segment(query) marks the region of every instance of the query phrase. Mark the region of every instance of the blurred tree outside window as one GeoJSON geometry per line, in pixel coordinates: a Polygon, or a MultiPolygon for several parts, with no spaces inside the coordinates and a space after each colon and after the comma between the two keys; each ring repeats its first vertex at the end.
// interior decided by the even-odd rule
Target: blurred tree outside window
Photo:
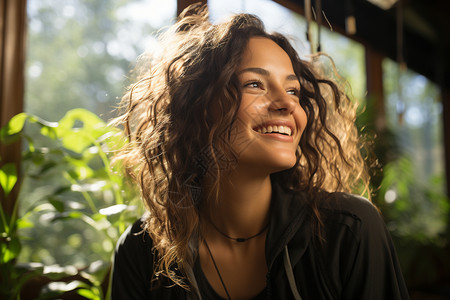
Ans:
{"type": "Polygon", "coordinates": [[[448,201],[446,195],[446,178],[445,174],[442,115],[443,110],[438,86],[423,76],[407,69],[403,70],[397,63],[385,58],[383,63],[384,85],[386,100],[386,113],[388,130],[394,135],[398,150],[398,159],[386,167],[383,190],[385,205],[390,209],[386,210],[390,219],[389,227],[392,232],[398,236],[409,237],[424,242],[431,242],[442,243],[447,224],[448,208],[448,201]]]}
{"type": "Polygon", "coordinates": [[[95,112],[107,120],[122,94],[129,71],[138,55],[155,44],[155,34],[157,30],[172,23],[176,16],[176,1],[165,1],[163,6],[158,0],[115,0],[109,1],[87,0],[66,0],[62,1],[42,0],[28,0],[28,15],[29,21],[27,62],[26,111],[38,115],[47,120],[52,121],[60,119],[68,109],[83,107],[95,112]]]}
{"type": "MultiPolygon", "coordinates": [[[[159,0],[113,0],[109,1],[87,0],[28,0],[28,30],[26,74],[25,111],[48,121],[55,122],[62,119],[68,111],[83,107],[108,122],[115,114],[114,110],[129,83],[130,71],[139,55],[156,45],[156,33],[175,21],[176,15],[176,0],[165,1],[163,6],[159,0]]],[[[21,254],[19,260],[23,262],[40,262],[46,264],[72,265],[81,268],[96,260],[109,261],[118,233],[111,229],[107,234],[113,239],[107,239],[86,223],[86,216],[70,215],[69,209],[78,212],[91,212],[116,204],[117,196],[105,181],[107,170],[104,162],[95,153],[99,148],[92,147],[82,153],[75,153],[60,146],[57,141],[42,136],[40,126],[25,126],[26,135],[33,138],[32,162],[24,163],[28,175],[23,182],[20,195],[20,216],[26,216],[31,225],[21,230],[23,238],[21,254]],[[89,206],[84,196],[91,198],[89,206]],[[89,151],[95,152],[89,156],[89,151]]],[[[94,116],[86,115],[75,122],[74,127],[86,126],[83,122],[94,120],[94,116]]],[[[65,143],[73,139],[67,131],[65,143]]],[[[101,217],[93,221],[100,223],[101,217]]]]}

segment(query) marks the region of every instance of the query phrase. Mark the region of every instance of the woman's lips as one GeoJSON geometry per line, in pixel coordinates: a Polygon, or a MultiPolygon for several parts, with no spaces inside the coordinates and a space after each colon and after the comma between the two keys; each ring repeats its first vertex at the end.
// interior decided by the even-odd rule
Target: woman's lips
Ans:
{"type": "Polygon", "coordinates": [[[266,134],[276,133],[281,134],[287,136],[291,136],[292,132],[291,128],[289,126],[281,125],[269,125],[265,126],[259,126],[255,129],[253,129],[259,133],[266,134]]]}

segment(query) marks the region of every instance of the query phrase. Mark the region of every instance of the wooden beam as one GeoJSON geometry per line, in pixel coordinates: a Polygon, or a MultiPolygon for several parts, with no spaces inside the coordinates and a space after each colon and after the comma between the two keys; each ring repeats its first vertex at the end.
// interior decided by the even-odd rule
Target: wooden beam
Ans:
{"type": "MultiPolygon", "coordinates": [[[[340,34],[350,39],[363,44],[367,44],[367,42],[361,39],[358,35],[348,34],[345,28],[345,24],[340,25],[329,20],[328,15],[328,10],[323,12],[326,20],[321,22],[321,26],[332,31],[340,34]],[[328,21],[332,22],[331,23],[331,29],[328,21]]],[[[291,10],[292,11],[305,17],[305,13],[303,4],[305,1],[274,0],[273,1],[291,10]]],[[[312,1],[313,8],[316,2],[312,1]]],[[[333,1],[335,0],[330,0],[333,1]]]]}
{"type": "MultiPolygon", "coordinates": [[[[441,93],[443,109],[443,132],[445,165],[446,185],[446,193],[447,197],[450,197],[450,89],[447,89],[444,87],[441,88],[441,93]]],[[[450,212],[448,212],[447,217],[447,228],[446,232],[447,238],[450,238],[450,212]]],[[[450,245],[449,241],[446,245],[450,245]]]]}
{"type": "Polygon", "coordinates": [[[196,0],[177,0],[177,16],[187,7],[192,4],[198,3],[207,4],[207,0],[200,0],[202,1],[196,0]]]}
{"type": "Polygon", "coordinates": [[[381,54],[370,47],[366,45],[365,48],[366,81],[367,92],[367,96],[366,98],[370,101],[374,101],[375,117],[374,121],[375,128],[377,133],[381,133],[385,131],[386,127],[386,116],[384,99],[383,78],[382,64],[383,58],[381,54]]]}
{"type": "Polygon", "coordinates": [[[283,0],[275,0],[273,1],[295,12],[304,16],[304,7],[297,2],[293,1],[283,0]]]}
{"type": "MultiPolygon", "coordinates": [[[[443,88],[442,87],[441,92],[443,111],[443,131],[444,147],[445,165],[445,169],[447,181],[446,187],[447,189],[447,196],[450,196],[450,90],[443,88]]],[[[450,218],[449,220],[449,227],[450,225],[450,218]]],[[[449,230],[450,232],[450,227],[449,230]]]]}
{"type": "MultiPolygon", "coordinates": [[[[0,0],[0,126],[2,127],[15,115],[23,111],[24,83],[25,49],[26,17],[26,0],[0,0]]],[[[15,163],[17,170],[20,170],[21,154],[21,144],[18,142],[11,145],[6,145],[0,144],[0,167],[7,163],[15,163]]],[[[13,208],[18,194],[18,183],[9,196],[5,199],[3,191],[0,191],[1,204],[7,213],[11,214],[13,208]]]]}

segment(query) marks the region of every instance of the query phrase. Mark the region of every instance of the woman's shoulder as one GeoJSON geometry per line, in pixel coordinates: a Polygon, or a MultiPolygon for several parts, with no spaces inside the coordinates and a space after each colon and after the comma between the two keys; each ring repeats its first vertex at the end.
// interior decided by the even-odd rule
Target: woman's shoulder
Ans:
{"type": "Polygon", "coordinates": [[[151,238],[147,232],[143,229],[144,221],[144,217],[137,220],[124,231],[120,237],[117,243],[116,248],[116,252],[133,252],[136,254],[142,252],[147,254],[151,252],[153,245],[151,238]]]}
{"type": "Polygon", "coordinates": [[[152,259],[153,253],[152,249],[153,247],[153,243],[151,238],[147,232],[143,228],[144,220],[141,218],[128,227],[118,240],[115,251],[114,261],[115,267],[124,267],[129,268],[133,266],[140,268],[142,268],[142,273],[147,273],[147,270],[152,270],[153,258],[152,259]]]}
{"type": "Polygon", "coordinates": [[[319,197],[319,203],[318,207],[323,210],[330,211],[334,213],[344,213],[353,215],[357,218],[362,218],[379,215],[379,211],[376,207],[371,201],[364,197],[357,195],[341,192],[336,192],[332,193],[323,193],[323,197],[319,197]]]}
{"type": "Polygon", "coordinates": [[[319,209],[323,218],[324,224],[332,228],[336,229],[344,227],[348,230],[352,231],[356,236],[366,233],[376,231],[381,232],[385,232],[385,224],[381,214],[377,207],[372,202],[365,198],[357,195],[339,192],[328,193],[321,197],[319,201],[319,209]]]}
{"type": "Polygon", "coordinates": [[[319,208],[324,226],[323,231],[324,244],[323,251],[324,269],[332,276],[336,266],[340,266],[337,278],[346,284],[342,294],[343,299],[409,299],[407,290],[403,279],[393,243],[380,211],[367,199],[363,197],[345,193],[330,193],[321,199],[319,208]]]}
{"type": "Polygon", "coordinates": [[[152,276],[153,266],[152,240],[148,234],[142,229],[143,219],[140,219],[126,229],[118,241],[115,252],[113,264],[112,285],[112,299],[146,299],[150,290],[150,284],[152,276]]]}

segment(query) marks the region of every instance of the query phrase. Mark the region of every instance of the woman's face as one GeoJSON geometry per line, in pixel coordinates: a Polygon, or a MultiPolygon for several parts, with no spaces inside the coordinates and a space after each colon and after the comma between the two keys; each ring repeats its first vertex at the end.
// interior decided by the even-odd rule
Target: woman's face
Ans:
{"type": "Polygon", "coordinates": [[[238,76],[241,87],[242,97],[237,120],[233,126],[231,144],[233,150],[238,158],[238,170],[249,170],[269,174],[293,167],[296,161],[296,151],[303,131],[307,122],[307,117],[299,102],[300,84],[294,72],[290,58],[284,50],[270,39],[259,37],[252,37],[249,42],[244,52],[242,62],[238,69],[238,76]]]}

